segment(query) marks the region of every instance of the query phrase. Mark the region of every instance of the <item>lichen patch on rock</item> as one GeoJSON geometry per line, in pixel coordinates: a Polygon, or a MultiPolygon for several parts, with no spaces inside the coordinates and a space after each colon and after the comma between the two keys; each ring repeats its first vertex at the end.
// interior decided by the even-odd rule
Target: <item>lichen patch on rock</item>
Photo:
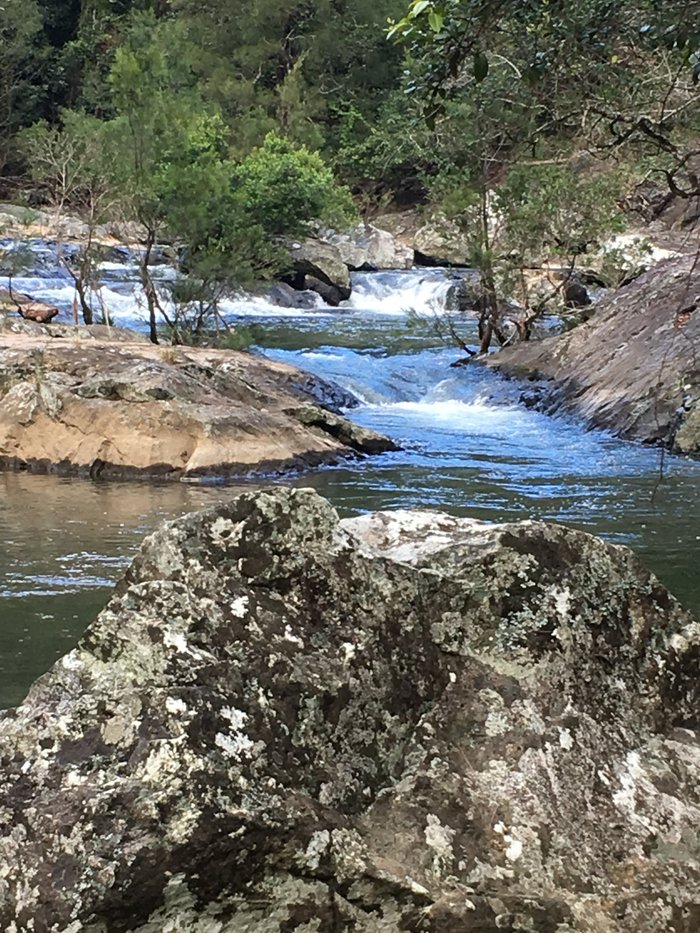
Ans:
{"type": "Polygon", "coordinates": [[[23,706],[0,715],[0,928],[17,933],[307,933],[435,933],[521,931],[541,933],[692,933],[700,928],[700,747],[697,734],[699,627],[628,550],[569,529],[534,522],[493,526],[432,513],[388,513],[341,521],[329,504],[308,489],[271,489],[239,495],[226,505],[169,522],[152,535],[79,645],[33,686],[23,706]]]}

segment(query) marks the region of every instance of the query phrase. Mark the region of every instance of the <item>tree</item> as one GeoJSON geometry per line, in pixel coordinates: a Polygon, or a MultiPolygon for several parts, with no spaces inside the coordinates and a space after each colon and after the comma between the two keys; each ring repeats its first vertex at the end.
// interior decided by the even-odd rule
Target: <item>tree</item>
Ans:
{"type": "MultiPolygon", "coordinates": [[[[691,86],[695,70],[688,56],[700,43],[700,37],[686,26],[689,3],[682,4],[686,18],[673,19],[681,4],[658,5],[648,0],[624,0],[613,5],[605,0],[590,0],[574,5],[553,0],[495,3],[490,0],[413,0],[406,14],[388,32],[406,46],[411,67],[407,91],[421,103],[436,151],[438,179],[428,178],[427,185],[452,212],[473,243],[474,261],[481,274],[480,315],[481,351],[487,350],[494,335],[502,342],[503,279],[513,278],[516,257],[528,249],[556,247],[573,267],[583,243],[595,238],[590,231],[591,222],[598,224],[598,238],[613,224],[617,209],[614,184],[608,184],[602,209],[586,193],[593,181],[567,171],[577,150],[593,147],[610,162],[656,156],[655,168],[689,194],[698,188],[692,174],[692,160],[682,142],[691,113],[697,113],[699,98],[691,86]],[[561,209],[578,197],[586,212],[561,209]]],[[[598,179],[598,196],[604,191],[598,179]]]]}
{"type": "Polygon", "coordinates": [[[112,122],[115,143],[113,175],[122,200],[122,208],[126,216],[139,222],[144,232],[144,249],[139,261],[140,278],[148,309],[150,340],[158,343],[157,324],[158,311],[164,313],[149,269],[154,248],[166,224],[167,216],[163,193],[173,190],[172,173],[189,160],[196,159],[198,152],[192,152],[192,142],[197,136],[197,121],[202,118],[201,106],[182,55],[183,35],[176,25],[168,22],[158,24],[152,12],[133,15],[125,43],[117,50],[109,79],[116,116],[112,122]]]}
{"type": "Polygon", "coordinates": [[[267,238],[302,232],[312,218],[339,223],[356,219],[349,191],[339,187],[318,154],[271,134],[239,164],[230,155],[226,123],[217,109],[203,100],[188,65],[191,51],[180,24],[172,21],[156,21],[152,14],[136,14],[124,45],[117,50],[110,78],[116,115],[112,122],[113,177],[122,197],[124,215],[138,219],[144,231],[145,249],[138,264],[148,307],[151,340],[157,342],[157,319],[159,314],[177,335],[186,320],[198,333],[209,319],[217,320],[217,306],[223,293],[237,283],[269,274],[280,267],[282,252],[267,238]],[[179,279],[171,293],[178,309],[172,318],[161,301],[149,268],[153,248],[163,235],[182,247],[187,280],[179,279]]]}
{"type": "MultiPolygon", "coordinates": [[[[585,0],[575,5],[558,0],[536,0],[526,3],[512,0],[496,3],[491,0],[412,0],[406,15],[392,26],[388,34],[409,47],[412,65],[411,88],[424,105],[431,123],[445,112],[446,101],[461,94],[465,84],[484,81],[494,67],[507,62],[511,67],[513,85],[525,85],[530,96],[535,132],[539,138],[580,139],[609,153],[662,156],[659,170],[671,185],[679,175],[696,187],[687,170],[694,157],[682,143],[688,129],[696,127],[700,101],[696,86],[700,77],[700,3],[696,0],[672,0],[661,5],[653,0],[585,0]]],[[[691,188],[678,185],[687,196],[691,188]]]]}
{"type": "Polygon", "coordinates": [[[304,232],[310,220],[317,220],[339,228],[349,226],[358,219],[350,192],[337,184],[332,172],[323,162],[320,156],[303,147],[296,147],[288,140],[268,133],[261,147],[256,149],[236,168],[233,181],[244,210],[251,219],[256,218],[266,232],[271,236],[292,235],[304,232]]]}
{"type": "Polygon", "coordinates": [[[32,0],[5,0],[0,9],[0,94],[0,175],[13,157],[13,138],[18,129],[27,124],[37,116],[42,96],[42,88],[39,82],[44,56],[42,28],[43,22],[38,4],[32,0]]]}
{"type": "MultiPolygon", "coordinates": [[[[73,280],[84,323],[93,324],[93,298],[99,293],[97,268],[100,252],[96,239],[97,228],[109,218],[116,206],[117,194],[111,176],[111,157],[113,142],[110,125],[90,116],[67,110],[62,115],[62,126],[51,126],[43,120],[24,131],[20,137],[20,148],[29,164],[33,180],[41,187],[54,212],[54,223],[59,230],[68,208],[85,224],[86,232],[77,248],[69,251],[59,245],[58,254],[60,261],[73,280]]],[[[108,311],[102,307],[103,317],[108,321],[108,311]]]]}
{"type": "Polygon", "coordinates": [[[235,127],[235,155],[243,156],[262,143],[266,134],[274,131],[298,144],[319,150],[343,172],[346,166],[335,160],[344,107],[357,109],[372,126],[387,94],[395,87],[401,72],[402,52],[386,43],[382,30],[388,16],[398,15],[404,0],[385,0],[378,4],[372,0],[296,0],[282,5],[274,0],[205,0],[174,0],[175,15],[184,23],[193,46],[192,65],[205,97],[218,106],[228,126],[235,127]]]}

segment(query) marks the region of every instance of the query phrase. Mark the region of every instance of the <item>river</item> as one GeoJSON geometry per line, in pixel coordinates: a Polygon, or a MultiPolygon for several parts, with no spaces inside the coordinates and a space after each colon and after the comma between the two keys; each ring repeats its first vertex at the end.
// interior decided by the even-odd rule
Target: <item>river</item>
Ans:
{"type": "MultiPolygon", "coordinates": [[[[301,312],[269,307],[263,300],[233,302],[224,309],[232,323],[254,329],[258,345],[252,350],[334,380],[353,391],[363,403],[351,413],[354,420],[391,436],[403,446],[400,451],[288,479],[290,483],[313,487],[329,498],[343,515],[381,508],[422,507],[493,521],[539,518],[566,523],[631,546],[689,608],[700,613],[700,587],[695,570],[700,524],[700,463],[668,456],[660,478],[660,452],[595,432],[587,432],[576,421],[548,417],[518,405],[519,388],[477,365],[450,368],[458,353],[441,339],[439,325],[452,273],[432,270],[354,275],[354,293],[347,308],[301,312]]],[[[31,682],[72,645],[109,596],[109,590],[143,539],[161,520],[229,498],[233,489],[182,484],[110,483],[21,474],[0,475],[0,707],[19,703],[31,682]]],[[[105,297],[116,322],[142,326],[143,312],[135,307],[130,268],[117,262],[105,266],[105,297]]],[[[16,285],[68,309],[73,295],[67,283],[48,268],[16,285]]],[[[464,336],[473,336],[473,322],[463,321],[464,336]]]]}

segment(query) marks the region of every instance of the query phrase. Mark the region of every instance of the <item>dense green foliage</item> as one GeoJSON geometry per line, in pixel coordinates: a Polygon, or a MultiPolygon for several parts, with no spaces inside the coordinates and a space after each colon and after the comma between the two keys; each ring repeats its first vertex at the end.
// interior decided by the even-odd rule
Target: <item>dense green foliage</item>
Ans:
{"type": "MultiPolygon", "coordinates": [[[[303,233],[313,219],[343,226],[357,218],[346,184],[362,208],[407,203],[443,213],[464,232],[482,276],[484,315],[497,327],[499,303],[527,263],[550,259],[570,265],[618,225],[622,197],[642,179],[686,197],[699,193],[700,0],[579,0],[305,0],[48,0],[7,0],[0,9],[0,164],[5,194],[76,211],[94,226],[107,216],[140,221],[149,249],[164,235],[182,247],[188,283],[176,287],[188,308],[194,282],[208,301],[226,286],[280,270],[279,237],[303,233]]],[[[157,301],[143,264],[145,292],[157,301]]]]}
{"type": "Polygon", "coordinates": [[[269,235],[292,234],[302,232],[304,218],[314,217],[333,226],[345,227],[358,219],[349,191],[337,188],[331,171],[323,163],[319,155],[303,148],[296,148],[286,139],[270,133],[259,148],[254,149],[237,167],[234,174],[234,184],[244,210],[253,222],[258,222],[269,235]]]}
{"type": "MultiPolygon", "coordinates": [[[[666,141],[667,170],[672,172],[679,162],[675,134],[695,127],[696,117],[690,98],[696,95],[700,41],[700,3],[675,0],[662,4],[649,0],[585,0],[575,5],[558,0],[380,0],[292,0],[284,5],[268,0],[53,0],[6,0],[0,11],[0,166],[7,178],[20,178],[26,169],[15,141],[17,130],[44,118],[54,125],[68,108],[109,120],[122,108],[115,96],[114,73],[128,67],[125,45],[134,43],[135,20],[141,17],[142,45],[153,37],[169,62],[168,75],[180,92],[193,89],[204,108],[221,115],[230,157],[241,160],[273,133],[319,153],[341,178],[374,197],[381,191],[416,193],[455,156],[455,147],[445,150],[417,118],[422,108],[436,126],[446,115],[468,147],[475,106],[473,91],[479,86],[504,119],[501,148],[508,146],[514,131],[530,143],[538,133],[557,143],[585,135],[602,144],[639,145],[646,152],[659,148],[658,130],[666,141]],[[393,40],[387,42],[386,21],[394,20],[393,40]]],[[[682,186],[687,180],[681,170],[676,180],[682,186]]]]}
{"type": "MultiPolygon", "coordinates": [[[[684,2],[657,3],[653,0],[583,0],[575,5],[559,0],[411,0],[403,17],[393,24],[388,35],[405,49],[409,70],[406,90],[425,117],[433,139],[432,159],[424,184],[470,239],[474,263],[481,271],[482,350],[488,348],[493,335],[505,340],[501,327],[504,300],[518,292],[512,283],[532,255],[565,263],[571,271],[580,255],[619,226],[619,207],[626,189],[645,178],[685,198],[700,194],[698,175],[700,116],[700,4],[684,2]]],[[[521,288],[525,324],[535,310],[521,288]]]]}
{"type": "Polygon", "coordinates": [[[7,99],[0,101],[0,147],[18,175],[23,166],[11,141],[17,129],[43,118],[55,123],[64,109],[80,109],[104,119],[113,116],[116,108],[111,77],[115,66],[124,68],[123,48],[133,33],[135,16],[151,14],[151,29],[159,36],[168,33],[170,58],[178,64],[178,82],[194,86],[205,105],[220,113],[228,132],[227,143],[234,158],[243,158],[272,132],[315,150],[345,178],[358,180],[354,166],[337,160],[345,140],[359,146],[372,132],[388,94],[401,95],[402,52],[385,40],[387,17],[400,14],[404,0],[300,0],[285,4],[262,0],[246,3],[235,0],[58,0],[40,4],[33,0],[8,0],[0,9],[0,37],[3,42],[0,89],[7,99]]]}

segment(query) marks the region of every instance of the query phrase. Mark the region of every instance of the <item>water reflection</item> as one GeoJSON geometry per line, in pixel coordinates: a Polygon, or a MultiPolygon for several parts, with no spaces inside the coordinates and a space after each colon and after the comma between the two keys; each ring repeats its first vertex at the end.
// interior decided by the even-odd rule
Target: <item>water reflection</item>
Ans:
{"type": "Polygon", "coordinates": [[[106,602],[114,581],[121,575],[146,534],[162,521],[234,496],[236,488],[209,488],[181,484],[101,483],[48,476],[0,473],[0,675],[0,708],[18,703],[33,680],[75,644],[81,633],[106,602]]]}

